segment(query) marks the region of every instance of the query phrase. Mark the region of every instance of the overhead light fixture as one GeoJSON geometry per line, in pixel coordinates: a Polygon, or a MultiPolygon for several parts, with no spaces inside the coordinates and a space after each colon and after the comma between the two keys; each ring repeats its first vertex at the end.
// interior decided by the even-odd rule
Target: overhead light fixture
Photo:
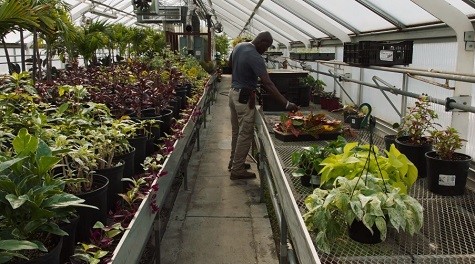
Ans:
{"type": "Polygon", "coordinates": [[[135,25],[138,26],[147,28],[151,28],[151,26],[147,25],[137,22],[135,22],[135,25]]]}
{"type": "Polygon", "coordinates": [[[98,10],[94,8],[92,8],[88,11],[91,13],[96,15],[105,17],[113,19],[117,19],[119,17],[114,13],[108,13],[104,11],[98,10]]]}

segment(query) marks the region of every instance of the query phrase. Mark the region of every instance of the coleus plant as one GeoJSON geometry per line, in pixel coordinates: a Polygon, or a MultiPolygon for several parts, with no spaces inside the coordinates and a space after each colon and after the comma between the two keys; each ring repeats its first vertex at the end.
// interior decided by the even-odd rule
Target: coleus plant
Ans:
{"type": "Polygon", "coordinates": [[[342,127],[340,120],[334,120],[330,119],[324,114],[315,114],[311,113],[306,115],[299,111],[295,112],[290,112],[286,114],[282,114],[280,117],[280,122],[275,124],[274,127],[275,130],[285,133],[291,133],[296,136],[303,134],[308,134],[317,137],[322,133],[328,133],[340,131],[342,127]]]}

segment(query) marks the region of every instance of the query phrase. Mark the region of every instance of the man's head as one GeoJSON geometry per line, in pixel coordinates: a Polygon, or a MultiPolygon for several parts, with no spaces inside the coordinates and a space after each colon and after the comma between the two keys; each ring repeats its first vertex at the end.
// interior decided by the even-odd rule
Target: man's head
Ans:
{"type": "Polygon", "coordinates": [[[272,35],[267,31],[265,31],[258,34],[251,43],[255,46],[259,54],[263,54],[264,52],[268,50],[268,48],[272,45],[273,41],[272,35]]]}

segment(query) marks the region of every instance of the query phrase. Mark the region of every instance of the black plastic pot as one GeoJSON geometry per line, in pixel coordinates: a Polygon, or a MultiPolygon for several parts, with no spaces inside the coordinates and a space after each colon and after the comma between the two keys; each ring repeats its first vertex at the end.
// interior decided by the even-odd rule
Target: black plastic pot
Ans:
{"type": "Polygon", "coordinates": [[[164,109],[161,111],[160,120],[161,120],[160,127],[160,137],[164,137],[166,133],[167,134],[170,134],[172,122],[173,114],[173,110],[171,109],[164,109]]]}
{"type": "Polygon", "coordinates": [[[435,151],[430,151],[425,154],[427,165],[427,174],[429,186],[428,187],[430,191],[440,195],[451,196],[464,194],[471,158],[470,156],[460,153],[454,153],[456,160],[444,160],[439,158],[435,151]]]}
{"type": "Polygon", "coordinates": [[[187,93],[186,92],[187,97],[191,97],[192,95],[193,85],[192,87],[191,83],[188,83],[184,85],[185,89],[186,89],[187,93]]]}
{"type": "Polygon", "coordinates": [[[300,178],[300,180],[301,184],[306,187],[310,187],[311,186],[310,181],[311,178],[310,175],[305,175],[303,176],[298,177],[300,178]]]}
{"type": "Polygon", "coordinates": [[[359,129],[361,128],[361,124],[364,118],[364,116],[352,115],[351,115],[347,118],[349,119],[350,127],[355,129],[359,129]]]}
{"type": "Polygon", "coordinates": [[[186,108],[187,100],[187,91],[186,87],[182,87],[175,89],[176,96],[180,97],[180,109],[184,109],[186,108]]]}
{"type": "Polygon", "coordinates": [[[68,236],[64,236],[63,239],[61,251],[60,256],[60,263],[64,263],[68,261],[70,256],[73,255],[75,246],[76,244],[76,234],[77,226],[79,219],[79,215],[78,217],[71,219],[69,219],[71,223],[60,223],[59,226],[62,230],[68,233],[68,236]]]}
{"type": "Polygon", "coordinates": [[[155,108],[146,108],[148,109],[144,109],[141,111],[142,117],[143,118],[152,117],[157,116],[155,108]]]}
{"type": "MultiPolygon", "coordinates": [[[[146,140],[146,149],[145,154],[146,152],[146,157],[150,156],[155,152],[156,146],[155,142],[155,138],[154,137],[146,140]]],[[[143,161],[142,162],[143,164],[143,161]]]]}
{"type": "Polygon", "coordinates": [[[432,145],[427,143],[426,144],[416,145],[409,143],[409,136],[404,136],[402,137],[398,137],[395,141],[397,149],[403,154],[416,166],[418,170],[418,174],[419,178],[425,178],[427,175],[425,153],[432,150],[432,145]]]}
{"type": "Polygon", "coordinates": [[[118,194],[123,192],[123,185],[122,181],[125,161],[121,160],[119,165],[110,168],[98,169],[95,171],[99,174],[106,177],[109,181],[109,184],[107,194],[107,212],[115,210],[115,205],[119,198],[118,194]]]}
{"type": "Polygon", "coordinates": [[[51,264],[60,264],[60,255],[63,242],[63,237],[61,236],[56,236],[55,234],[54,239],[55,243],[56,241],[56,246],[51,250],[49,252],[34,259],[31,259],[27,261],[21,263],[30,264],[46,264],[44,263],[51,264]]]}
{"type": "Polygon", "coordinates": [[[299,177],[300,179],[301,184],[306,187],[312,187],[316,188],[320,186],[320,180],[318,175],[305,175],[299,177]]]}
{"type": "Polygon", "coordinates": [[[372,228],[373,234],[371,234],[371,231],[366,227],[362,221],[357,221],[355,220],[350,226],[348,232],[350,238],[355,241],[366,244],[376,244],[382,242],[381,238],[380,237],[380,233],[375,224],[372,228]]]}
{"type": "Polygon", "coordinates": [[[128,139],[130,145],[134,147],[135,149],[134,165],[134,169],[135,173],[139,173],[144,171],[141,165],[145,159],[146,157],[146,143],[147,139],[146,136],[139,136],[141,137],[132,138],[128,139]]]}
{"type": "Polygon", "coordinates": [[[123,160],[124,162],[124,166],[123,177],[127,178],[131,178],[135,175],[134,162],[136,151],[134,147],[131,152],[125,154],[119,155],[115,157],[115,160],[120,161],[118,160],[123,160]]]}
{"type": "Polygon", "coordinates": [[[385,148],[388,152],[390,149],[391,144],[395,144],[395,141],[397,137],[397,135],[386,135],[384,136],[385,148]]]}
{"type": "Polygon", "coordinates": [[[181,98],[176,96],[175,97],[171,99],[169,103],[170,103],[170,107],[173,111],[173,115],[175,119],[179,119],[180,115],[181,102],[181,98]]]}
{"type": "Polygon", "coordinates": [[[102,223],[107,224],[107,193],[109,181],[105,176],[100,175],[96,174],[93,179],[93,190],[89,192],[76,195],[85,200],[85,204],[96,206],[99,210],[91,208],[81,207],[77,207],[77,212],[81,220],[78,224],[76,232],[76,241],[85,242],[89,242],[89,235],[91,229],[97,221],[101,221],[102,223]]]}

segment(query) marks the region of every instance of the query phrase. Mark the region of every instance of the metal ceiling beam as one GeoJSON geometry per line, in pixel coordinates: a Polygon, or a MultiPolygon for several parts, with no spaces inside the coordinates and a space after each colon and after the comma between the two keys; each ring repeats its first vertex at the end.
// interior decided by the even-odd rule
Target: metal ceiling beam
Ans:
{"type": "MultiPolygon", "coordinates": [[[[311,37],[304,34],[287,24],[275,17],[275,15],[266,10],[262,8],[264,6],[260,6],[262,7],[260,9],[256,11],[256,15],[260,17],[283,31],[292,37],[294,41],[299,41],[303,43],[307,46],[310,46],[310,39],[311,37]]],[[[241,1],[241,5],[249,9],[252,5],[252,1],[250,0],[243,0],[245,1],[241,1]]]]}
{"type": "MultiPolygon", "coordinates": [[[[312,33],[309,32],[299,27],[294,23],[293,23],[286,18],[277,13],[273,13],[273,12],[263,5],[261,5],[261,9],[266,11],[270,13],[277,18],[288,25],[301,32],[310,38],[315,38],[312,33]]],[[[250,0],[253,1],[255,0],[250,0]]]]}
{"type": "Polygon", "coordinates": [[[383,10],[379,8],[372,3],[367,0],[354,0],[365,7],[371,11],[384,19],[395,26],[396,27],[400,29],[402,29],[406,28],[406,25],[401,22],[383,10]]]}
{"type": "Polygon", "coordinates": [[[256,5],[253,11],[250,15],[248,20],[247,21],[240,34],[241,35],[244,30],[251,22],[253,18],[260,6],[264,0],[259,0],[259,1],[256,5]]]}
{"type": "MultiPolygon", "coordinates": [[[[228,2],[224,0],[215,0],[214,2],[216,7],[217,6],[221,7],[224,11],[224,12],[231,13],[237,17],[243,16],[244,17],[248,16],[250,12],[243,7],[236,3],[230,2],[228,2]],[[236,14],[232,12],[239,12],[239,14],[236,14]]],[[[275,39],[280,38],[279,42],[286,45],[287,46],[293,40],[287,36],[283,35],[276,30],[275,27],[267,22],[263,22],[259,21],[262,19],[257,19],[257,18],[253,21],[256,23],[262,24],[264,29],[270,31],[275,39]]],[[[243,29],[247,29],[244,26],[243,29]]],[[[242,30],[240,34],[242,34],[242,30]]]]}
{"type": "Polygon", "coordinates": [[[360,34],[360,31],[345,21],[341,19],[321,6],[313,1],[309,0],[302,0],[306,3],[324,14],[330,18],[343,26],[357,35],[360,34]]]}
{"type": "Polygon", "coordinates": [[[319,15],[312,12],[307,7],[303,5],[303,2],[296,0],[292,1],[282,0],[271,0],[293,14],[303,20],[308,24],[320,30],[328,36],[337,38],[342,42],[351,42],[350,38],[347,33],[342,30],[329,22],[319,15]]]}
{"type": "MultiPolygon", "coordinates": [[[[294,16],[294,15],[286,10],[280,6],[270,1],[266,2],[265,2],[261,5],[261,9],[267,10],[267,11],[271,13],[278,18],[287,23],[291,26],[295,28],[313,39],[317,39],[316,35],[315,37],[315,32],[310,32],[310,31],[303,28],[302,29],[302,25],[293,22],[286,17],[287,15],[294,16]]],[[[312,31],[318,31],[319,33],[323,33],[312,27],[311,28],[312,31]]],[[[301,20],[300,18],[296,17],[297,19],[301,20]]],[[[304,23],[306,22],[302,20],[303,24],[304,23]]],[[[256,0],[250,0],[253,1],[258,1],[256,0]]]]}
{"type": "Polygon", "coordinates": [[[230,23],[225,20],[223,20],[222,24],[225,29],[226,27],[227,32],[229,32],[232,34],[228,34],[228,33],[226,34],[232,38],[236,38],[239,35],[241,28],[236,27],[236,26],[231,23],[230,23]]]}
{"type": "Polygon", "coordinates": [[[468,5],[472,7],[473,8],[475,8],[475,0],[461,0],[464,2],[468,5]]]}
{"type": "MultiPolygon", "coordinates": [[[[247,14],[243,11],[235,8],[228,3],[224,1],[221,3],[217,3],[215,0],[215,10],[219,11],[224,14],[231,14],[234,21],[241,21],[244,28],[244,26],[246,22],[240,17],[246,17],[247,14]],[[232,13],[236,11],[239,12],[238,14],[234,13],[232,13]]],[[[287,46],[290,44],[291,40],[281,35],[277,32],[270,28],[266,25],[263,24],[258,21],[254,21],[256,22],[254,26],[254,27],[259,28],[259,31],[263,31],[267,30],[270,31],[275,41],[276,41],[287,46]]],[[[230,15],[226,15],[227,18],[230,18],[230,15]]]]}

